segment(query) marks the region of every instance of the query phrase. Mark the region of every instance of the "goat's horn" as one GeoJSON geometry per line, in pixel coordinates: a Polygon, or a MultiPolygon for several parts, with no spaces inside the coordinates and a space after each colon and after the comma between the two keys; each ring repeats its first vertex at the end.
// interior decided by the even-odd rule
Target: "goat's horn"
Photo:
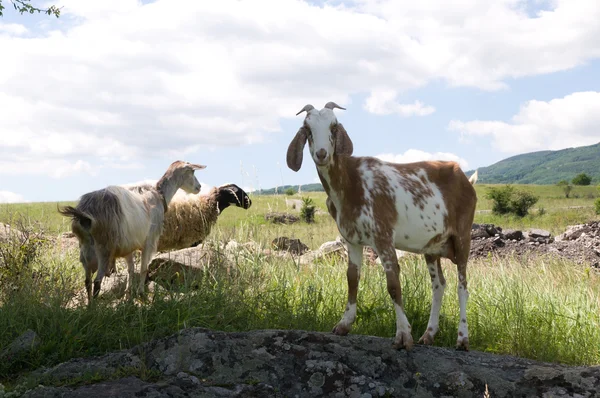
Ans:
{"type": "Polygon", "coordinates": [[[325,108],[332,109],[332,110],[336,108],[344,110],[346,110],[346,108],[341,107],[334,102],[328,102],[325,106],[325,108]]]}
{"type": "Polygon", "coordinates": [[[312,104],[308,104],[304,106],[301,111],[300,111],[295,115],[298,115],[303,112],[305,111],[308,112],[313,109],[314,109],[314,106],[310,105],[312,104]]]}

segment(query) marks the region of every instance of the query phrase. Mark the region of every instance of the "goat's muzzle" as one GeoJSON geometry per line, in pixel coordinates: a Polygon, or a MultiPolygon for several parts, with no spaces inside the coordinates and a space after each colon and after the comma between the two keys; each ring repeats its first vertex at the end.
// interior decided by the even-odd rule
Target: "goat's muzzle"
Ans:
{"type": "Polygon", "coordinates": [[[322,148],[318,150],[315,154],[315,163],[320,166],[322,166],[326,165],[328,158],[328,154],[326,150],[322,148]]]}

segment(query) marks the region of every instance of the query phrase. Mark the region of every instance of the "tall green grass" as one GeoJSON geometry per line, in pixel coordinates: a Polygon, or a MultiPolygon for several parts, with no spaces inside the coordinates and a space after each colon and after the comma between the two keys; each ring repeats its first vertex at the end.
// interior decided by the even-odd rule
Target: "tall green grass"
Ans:
{"type": "MultiPolygon", "coordinates": [[[[227,331],[242,331],[268,328],[301,329],[329,332],[342,316],[347,295],[345,262],[333,259],[300,266],[290,257],[282,258],[255,253],[238,257],[229,270],[217,264],[210,264],[198,279],[176,291],[156,290],[146,303],[111,300],[108,296],[100,299],[94,308],[73,304],[74,297],[82,295],[83,274],[76,249],[63,254],[51,244],[20,275],[15,289],[0,285],[0,351],[28,328],[35,330],[43,343],[29,356],[14,363],[0,363],[0,379],[13,379],[19,372],[59,363],[70,358],[102,354],[111,350],[127,348],[193,325],[227,331]]],[[[471,349],[569,364],[600,364],[600,276],[590,269],[551,257],[471,260],[468,271],[470,297],[468,311],[471,349]]],[[[286,211],[285,196],[253,196],[253,206],[248,210],[229,208],[220,217],[210,237],[210,241],[223,242],[233,239],[239,242],[255,241],[266,249],[276,236],[299,238],[313,250],[338,235],[335,223],[327,214],[317,214],[316,224],[273,225],[264,220],[267,211],[286,211]]],[[[382,336],[392,339],[395,332],[394,310],[386,289],[385,276],[381,267],[364,265],[359,289],[358,316],[352,333],[382,336]]],[[[401,279],[406,310],[416,341],[426,329],[431,301],[430,278],[422,257],[408,256],[401,259],[401,279]]],[[[522,219],[481,213],[476,215],[475,222],[491,222],[504,227],[542,227],[559,234],[568,225],[587,221],[598,217],[586,208],[566,210],[551,205],[564,203],[551,188],[545,188],[547,197],[539,202],[546,205],[546,215],[533,214],[522,219]]],[[[0,222],[12,222],[18,215],[33,224],[39,222],[53,234],[68,230],[68,225],[56,211],[56,203],[32,204],[0,205],[0,222]]],[[[451,347],[455,345],[458,322],[458,307],[455,266],[444,259],[444,272],[448,282],[440,319],[440,331],[436,337],[435,345],[451,347]]],[[[319,209],[325,213],[325,194],[311,193],[319,209]]]]}
{"type": "MultiPolygon", "coordinates": [[[[36,264],[35,277],[23,281],[18,290],[6,294],[0,309],[0,350],[26,329],[35,329],[43,343],[33,354],[17,363],[0,363],[0,379],[14,377],[19,371],[57,364],[70,358],[102,354],[108,351],[131,347],[139,343],[164,336],[186,327],[198,326],[227,331],[244,331],[269,328],[298,329],[329,332],[342,315],[346,300],[346,265],[340,261],[321,261],[301,267],[291,260],[259,255],[239,256],[232,273],[217,265],[207,267],[202,277],[177,291],[156,290],[147,303],[112,301],[105,297],[92,308],[82,305],[68,305],[83,286],[82,273],[74,252],[61,259],[58,253],[49,252],[36,264]]],[[[571,364],[600,364],[600,279],[597,274],[582,267],[552,259],[513,259],[472,261],[468,274],[470,297],[468,312],[471,349],[571,364]]],[[[364,265],[358,295],[358,317],[352,333],[389,337],[391,342],[395,332],[394,310],[386,289],[385,276],[381,267],[364,265]]],[[[416,255],[401,259],[401,279],[406,312],[413,329],[413,337],[416,341],[426,329],[431,299],[430,279],[424,261],[416,255]]],[[[444,260],[444,272],[448,282],[440,319],[440,331],[436,337],[436,345],[451,347],[455,344],[459,317],[455,266],[444,260]]]]}

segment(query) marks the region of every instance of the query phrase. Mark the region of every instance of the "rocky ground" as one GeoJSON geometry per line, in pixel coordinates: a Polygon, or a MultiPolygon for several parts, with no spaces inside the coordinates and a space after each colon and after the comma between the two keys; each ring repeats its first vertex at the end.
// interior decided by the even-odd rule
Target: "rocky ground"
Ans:
{"type": "Polygon", "coordinates": [[[582,264],[588,265],[595,268],[600,268],[600,223],[595,221],[584,224],[571,226],[563,233],[556,237],[552,236],[548,231],[533,229],[527,231],[509,230],[490,224],[474,224],[472,231],[471,258],[478,258],[490,256],[523,255],[532,256],[555,255],[582,264]]]}
{"type": "Polygon", "coordinates": [[[175,398],[181,397],[369,397],[597,397],[600,393],[600,367],[570,367],[478,352],[466,352],[432,346],[415,346],[410,352],[392,349],[391,339],[358,335],[338,336],[332,334],[291,330],[267,330],[238,333],[227,333],[198,328],[190,328],[168,337],[95,358],[75,359],[48,369],[40,369],[30,374],[11,396],[21,396],[30,398],[121,397],[175,398]]]}

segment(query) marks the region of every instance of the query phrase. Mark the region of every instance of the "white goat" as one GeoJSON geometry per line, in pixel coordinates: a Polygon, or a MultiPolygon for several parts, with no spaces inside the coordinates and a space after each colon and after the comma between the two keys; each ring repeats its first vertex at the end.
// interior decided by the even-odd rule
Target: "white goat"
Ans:
{"type": "Polygon", "coordinates": [[[112,271],[117,257],[125,257],[128,267],[127,294],[131,295],[134,267],[133,252],[141,249],[141,263],[139,293],[143,293],[147,274],[148,263],[157,250],[157,244],[163,228],[163,223],[168,204],[179,188],[190,193],[200,193],[201,186],[194,174],[195,170],[204,169],[206,166],[175,160],[155,186],[145,185],[132,190],[119,186],[112,186],[85,194],[80,199],[77,207],[67,206],[58,210],[61,214],[72,218],[72,230],[79,240],[80,246],[80,259],[85,271],[85,283],[89,304],[92,299],[91,276],[97,270],[97,274],[94,281],[93,298],[98,295],[102,281],[107,271],[112,271]]]}
{"type": "Polygon", "coordinates": [[[342,124],[338,122],[333,108],[345,109],[330,101],[321,111],[308,104],[298,113],[307,112],[302,126],[288,147],[287,164],[293,171],[298,171],[302,165],[303,150],[307,141],[319,177],[328,196],[327,207],[347,245],[349,261],[347,273],[348,289],[348,302],[343,316],[332,332],[341,336],[349,333],[356,317],[356,305],[363,246],[371,246],[379,256],[386,272],[387,288],[395,306],[396,324],[395,347],[410,349],[413,344],[410,325],[403,308],[398,261],[395,249],[424,254],[431,276],[433,296],[428,328],[418,342],[431,345],[438,330],[439,316],[445,285],[440,258],[448,258],[457,265],[459,278],[458,293],[460,308],[457,348],[468,350],[468,331],[466,309],[468,296],[466,270],[470,250],[471,230],[477,198],[475,190],[457,163],[445,161],[431,161],[400,164],[386,162],[373,157],[352,157],[353,145],[342,124]]]}

